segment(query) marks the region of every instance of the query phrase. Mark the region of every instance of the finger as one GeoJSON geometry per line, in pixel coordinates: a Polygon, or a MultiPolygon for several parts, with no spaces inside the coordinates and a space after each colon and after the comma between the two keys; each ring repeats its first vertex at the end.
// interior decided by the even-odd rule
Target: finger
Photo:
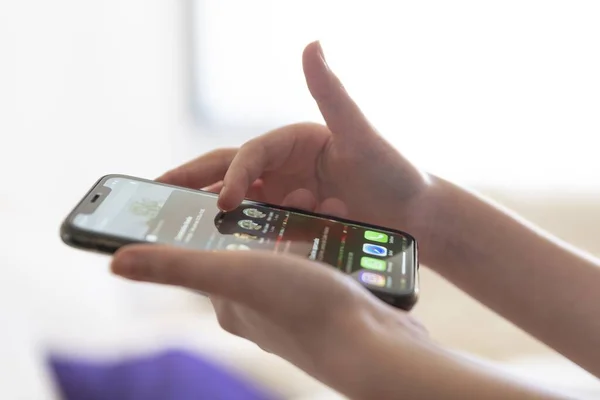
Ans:
{"type": "Polygon", "coordinates": [[[289,126],[285,133],[279,129],[263,135],[244,144],[234,158],[224,177],[224,186],[219,197],[218,205],[222,211],[230,211],[238,206],[245,196],[251,184],[266,171],[277,169],[285,163],[294,147],[297,130],[289,126]]]}
{"type": "Polygon", "coordinates": [[[303,54],[303,67],[306,80],[309,90],[316,102],[332,134],[347,137],[361,137],[375,132],[372,126],[354,101],[350,97],[339,79],[331,70],[325,60],[323,51],[319,42],[313,42],[306,47],[303,54]]]}
{"type": "Polygon", "coordinates": [[[260,339],[264,334],[263,331],[272,331],[272,329],[265,329],[265,326],[268,322],[263,319],[259,320],[262,326],[258,327],[250,321],[255,320],[256,311],[248,308],[241,304],[216,296],[212,296],[211,299],[219,324],[226,332],[249,340],[255,344],[264,351],[271,352],[269,348],[259,345],[260,339]]]}
{"type": "Polygon", "coordinates": [[[410,325],[419,333],[424,335],[429,336],[429,332],[426,326],[423,324],[417,319],[410,315],[407,315],[407,320],[410,325]]]}
{"type": "Polygon", "coordinates": [[[228,333],[238,336],[242,336],[242,330],[240,327],[239,319],[235,311],[233,302],[218,296],[211,296],[210,300],[212,304],[220,326],[228,333]]]}
{"type": "MultiPolygon", "coordinates": [[[[261,200],[263,191],[264,184],[262,180],[258,179],[252,185],[249,189],[245,197],[256,200],[261,200]]],[[[218,182],[203,188],[202,190],[218,194],[221,192],[224,184],[222,180],[218,182]]]]}
{"type": "Polygon", "coordinates": [[[268,200],[265,195],[264,183],[261,179],[257,179],[249,188],[246,193],[245,198],[256,201],[263,202],[269,201],[268,200]]]}
{"type": "Polygon", "coordinates": [[[154,245],[133,245],[124,247],[115,254],[111,267],[115,274],[134,280],[180,286],[203,292],[213,296],[219,296],[243,304],[260,312],[278,312],[275,304],[290,295],[290,285],[282,285],[281,282],[291,282],[311,279],[320,282],[335,278],[332,275],[339,272],[331,268],[325,268],[315,263],[304,262],[298,265],[303,260],[293,257],[276,256],[271,253],[257,251],[241,252],[204,252],[170,246],[154,245]]]}
{"type": "Polygon", "coordinates": [[[282,206],[286,207],[295,208],[311,212],[315,210],[317,205],[317,200],[311,191],[304,189],[297,189],[286,196],[282,202],[282,206]]]}
{"type": "Polygon", "coordinates": [[[317,208],[318,213],[332,216],[342,218],[346,217],[348,213],[347,207],[344,202],[336,198],[328,198],[321,203],[317,208]]]}
{"type": "Polygon", "coordinates": [[[227,148],[225,149],[218,149],[205,154],[174,169],[167,172],[157,179],[157,181],[173,185],[191,188],[199,188],[211,185],[223,179],[231,163],[238,151],[236,148],[227,148]]]}
{"type": "Polygon", "coordinates": [[[223,181],[220,181],[203,188],[201,189],[204,191],[205,191],[218,194],[222,189],[223,185],[223,181]]]}

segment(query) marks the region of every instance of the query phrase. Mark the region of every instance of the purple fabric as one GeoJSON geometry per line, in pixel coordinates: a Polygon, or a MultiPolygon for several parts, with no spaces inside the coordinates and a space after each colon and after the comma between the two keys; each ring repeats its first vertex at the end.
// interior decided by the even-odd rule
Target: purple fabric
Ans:
{"type": "Polygon", "coordinates": [[[253,384],[200,357],[178,350],[171,350],[157,354],[109,363],[105,363],[72,359],[67,357],[55,356],[50,357],[49,364],[65,400],[159,400],[189,400],[193,399],[228,400],[276,400],[275,396],[253,384]]]}

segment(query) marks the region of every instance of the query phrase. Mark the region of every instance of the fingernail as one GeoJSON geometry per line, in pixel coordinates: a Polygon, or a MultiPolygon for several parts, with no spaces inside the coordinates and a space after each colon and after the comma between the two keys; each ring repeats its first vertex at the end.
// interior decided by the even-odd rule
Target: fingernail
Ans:
{"type": "Polygon", "coordinates": [[[227,191],[226,186],[223,186],[220,191],[219,194],[217,205],[222,212],[230,211],[230,207],[227,207],[226,202],[224,199],[227,191]]]}
{"type": "Polygon", "coordinates": [[[218,207],[221,212],[227,212],[231,211],[232,208],[227,206],[226,204],[223,204],[223,201],[219,200],[217,204],[218,207]]]}

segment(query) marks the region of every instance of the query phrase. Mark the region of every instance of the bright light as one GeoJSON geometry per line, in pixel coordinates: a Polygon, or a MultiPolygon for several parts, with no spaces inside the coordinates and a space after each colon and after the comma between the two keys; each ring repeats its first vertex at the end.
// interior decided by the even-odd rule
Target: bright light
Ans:
{"type": "Polygon", "coordinates": [[[492,2],[470,1],[373,1],[309,0],[300,2],[225,0],[205,0],[198,10],[197,62],[199,99],[205,115],[219,126],[268,127],[303,120],[321,120],[305,87],[300,58],[304,44],[321,38],[329,62],[343,79],[350,92],[384,135],[408,156],[429,170],[463,182],[494,185],[589,188],[600,181],[600,164],[596,144],[600,127],[600,2],[514,1],[492,2]]]}

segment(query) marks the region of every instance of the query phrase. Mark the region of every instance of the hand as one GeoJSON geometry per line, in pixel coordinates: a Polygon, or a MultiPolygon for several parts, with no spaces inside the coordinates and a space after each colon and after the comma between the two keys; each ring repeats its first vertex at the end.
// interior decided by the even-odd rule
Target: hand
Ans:
{"type": "Polygon", "coordinates": [[[327,125],[304,123],[283,127],[251,140],[239,149],[222,149],[211,152],[165,174],[158,180],[171,184],[195,188],[207,187],[220,193],[219,206],[227,212],[238,206],[244,197],[266,202],[302,208],[312,208],[322,213],[343,215],[354,220],[401,229],[416,234],[412,221],[427,213],[417,211],[429,180],[376,132],[347,93],[338,79],[327,66],[320,45],[312,42],[304,51],[303,64],[308,88],[318,105],[327,125]]]}
{"type": "Polygon", "coordinates": [[[422,328],[407,314],[380,301],[349,276],[329,267],[297,257],[255,251],[225,252],[204,252],[158,245],[126,246],[115,254],[112,266],[114,272],[128,279],[180,286],[208,293],[215,307],[219,323],[225,330],[254,342],[262,348],[282,357],[322,382],[352,399],[440,399],[484,398],[489,399],[543,399],[558,398],[500,375],[498,370],[463,359],[440,348],[430,341],[422,328]]]}
{"type": "MultiPolygon", "coordinates": [[[[124,248],[115,255],[112,266],[114,273],[133,280],[176,285],[208,293],[214,305],[219,322],[225,330],[254,342],[261,347],[286,359],[321,381],[353,398],[368,398],[375,392],[368,389],[364,382],[378,386],[381,381],[380,369],[384,364],[368,366],[389,355],[390,349],[381,348],[388,338],[404,343],[408,348],[415,348],[414,343],[426,336],[421,328],[408,315],[381,302],[351,278],[330,267],[300,258],[253,251],[227,252],[203,252],[156,245],[139,245],[124,248]]],[[[410,364],[411,351],[404,361],[410,364]]]]}

